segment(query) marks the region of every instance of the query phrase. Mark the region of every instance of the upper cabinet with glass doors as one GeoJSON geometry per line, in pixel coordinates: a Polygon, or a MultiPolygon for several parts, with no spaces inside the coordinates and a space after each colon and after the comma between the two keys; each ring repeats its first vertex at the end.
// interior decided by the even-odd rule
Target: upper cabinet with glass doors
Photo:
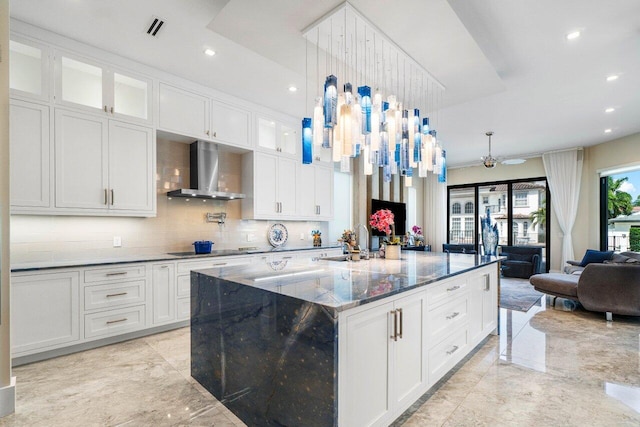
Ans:
{"type": "Polygon", "coordinates": [[[58,51],[55,55],[55,103],[94,112],[101,111],[111,117],[116,117],[130,121],[151,122],[152,84],[150,79],[112,68],[69,53],[58,51]]]}
{"type": "Polygon", "coordinates": [[[50,97],[49,86],[49,48],[38,43],[19,37],[12,36],[10,43],[10,87],[12,97],[18,97],[27,98],[31,100],[49,101],[50,97]]]}
{"type": "Polygon", "coordinates": [[[257,122],[258,147],[262,149],[271,150],[284,154],[294,156],[297,154],[297,148],[300,143],[298,131],[293,124],[279,122],[268,118],[258,117],[257,122]]]}

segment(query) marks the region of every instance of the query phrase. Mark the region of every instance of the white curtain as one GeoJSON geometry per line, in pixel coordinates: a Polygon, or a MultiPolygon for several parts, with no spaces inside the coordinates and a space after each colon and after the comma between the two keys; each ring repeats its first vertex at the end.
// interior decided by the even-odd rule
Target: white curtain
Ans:
{"type": "Polygon", "coordinates": [[[583,150],[574,149],[565,151],[546,153],[542,156],[551,195],[551,202],[563,234],[562,249],[562,261],[561,268],[565,265],[566,261],[574,259],[572,236],[572,231],[577,213],[582,174],[583,158],[583,150]]]}
{"type": "Polygon", "coordinates": [[[427,178],[425,178],[424,189],[424,233],[426,243],[431,245],[431,250],[438,252],[442,251],[442,244],[446,242],[447,217],[446,194],[446,183],[438,183],[438,176],[431,173],[429,173],[427,178]]]}

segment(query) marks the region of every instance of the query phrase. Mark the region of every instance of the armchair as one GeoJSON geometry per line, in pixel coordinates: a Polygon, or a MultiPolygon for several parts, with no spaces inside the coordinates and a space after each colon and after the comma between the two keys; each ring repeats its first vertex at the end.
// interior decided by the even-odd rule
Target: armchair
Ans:
{"type": "Polygon", "coordinates": [[[500,254],[508,258],[502,261],[502,275],[505,277],[530,278],[532,275],[540,273],[542,256],[542,247],[518,246],[501,246],[500,254]]]}

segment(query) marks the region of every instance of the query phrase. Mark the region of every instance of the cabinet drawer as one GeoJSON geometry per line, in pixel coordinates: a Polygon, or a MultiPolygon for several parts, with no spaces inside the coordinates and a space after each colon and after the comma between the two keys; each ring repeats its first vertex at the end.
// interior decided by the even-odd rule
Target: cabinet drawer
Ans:
{"type": "Polygon", "coordinates": [[[179,298],[177,301],[177,319],[180,320],[189,319],[190,317],[190,299],[191,298],[188,297],[184,298],[179,298]]]}
{"type": "Polygon", "coordinates": [[[453,334],[430,350],[428,358],[429,376],[429,384],[433,385],[436,382],[458,362],[463,358],[467,351],[468,337],[468,331],[466,326],[459,331],[453,334]]]}
{"type": "Polygon", "coordinates": [[[427,288],[427,295],[428,305],[430,309],[437,305],[444,303],[468,292],[468,288],[466,280],[466,277],[461,277],[428,287],[427,288]]]}
{"type": "Polygon", "coordinates": [[[106,281],[125,280],[145,277],[146,273],[146,269],[145,265],[124,265],[126,266],[106,268],[85,270],[84,275],[84,283],[92,283],[106,281]]]}
{"type": "Polygon", "coordinates": [[[101,337],[120,334],[144,328],[145,324],[145,306],[141,305],[127,308],[111,310],[103,312],[89,314],[85,315],[85,338],[101,337]]]}
{"type": "Polygon", "coordinates": [[[446,303],[428,312],[427,318],[428,334],[428,339],[429,347],[432,347],[438,343],[452,331],[456,329],[468,320],[469,308],[469,301],[468,294],[460,297],[446,303]]]}
{"type": "Polygon", "coordinates": [[[138,303],[144,303],[145,299],[145,290],[146,280],[138,280],[136,281],[88,286],[84,288],[84,305],[85,310],[89,310],[120,306],[127,304],[138,303]]]}
{"type": "Polygon", "coordinates": [[[205,260],[178,262],[177,273],[178,275],[189,274],[193,270],[229,266],[234,265],[249,264],[252,258],[248,257],[240,257],[236,258],[220,257],[212,257],[205,260]]]}
{"type": "Polygon", "coordinates": [[[177,277],[177,296],[180,297],[188,297],[190,294],[190,275],[182,275],[177,277]]]}

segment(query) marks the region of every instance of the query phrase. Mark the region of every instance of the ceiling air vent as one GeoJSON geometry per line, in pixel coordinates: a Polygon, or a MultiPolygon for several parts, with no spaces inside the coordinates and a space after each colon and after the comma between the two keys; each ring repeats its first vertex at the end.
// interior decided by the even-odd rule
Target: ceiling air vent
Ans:
{"type": "Polygon", "coordinates": [[[159,17],[153,16],[151,20],[151,23],[146,31],[146,33],[153,37],[156,37],[159,31],[163,25],[165,21],[159,17]]]}

